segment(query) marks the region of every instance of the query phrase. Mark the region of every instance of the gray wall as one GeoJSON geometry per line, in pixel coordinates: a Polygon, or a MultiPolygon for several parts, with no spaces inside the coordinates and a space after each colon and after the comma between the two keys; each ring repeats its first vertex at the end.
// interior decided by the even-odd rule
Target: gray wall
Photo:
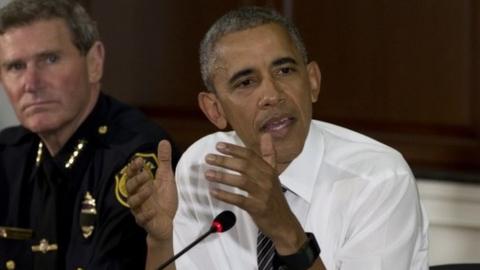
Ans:
{"type": "MultiPolygon", "coordinates": [[[[0,85],[0,129],[2,129],[7,126],[16,125],[18,122],[9,103],[8,99],[3,88],[4,87],[0,85]]],[[[9,1],[7,0],[0,0],[0,7],[4,5],[9,1]]]]}
{"type": "Polygon", "coordinates": [[[0,86],[0,129],[2,129],[8,126],[16,125],[18,122],[16,118],[12,108],[9,103],[8,99],[3,88],[3,87],[0,86]]]}

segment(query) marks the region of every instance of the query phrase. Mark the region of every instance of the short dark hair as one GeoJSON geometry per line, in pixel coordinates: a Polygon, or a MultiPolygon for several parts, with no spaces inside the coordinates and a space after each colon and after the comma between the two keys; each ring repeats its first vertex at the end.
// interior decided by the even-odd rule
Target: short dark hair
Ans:
{"type": "Polygon", "coordinates": [[[72,35],[72,42],[84,56],[85,56],[95,42],[99,40],[99,35],[96,24],[90,17],[82,6],[75,1],[71,0],[13,0],[0,10],[0,35],[3,35],[8,29],[20,26],[24,26],[40,20],[46,20],[59,18],[65,21],[72,35]]]}
{"type": "Polygon", "coordinates": [[[206,88],[211,92],[215,91],[211,76],[212,66],[215,58],[214,56],[215,46],[220,39],[227,34],[244,30],[266,24],[273,23],[280,25],[287,31],[295,46],[301,55],[306,64],[308,60],[307,52],[298,30],[292,22],[274,10],[261,7],[252,6],[248,7],[242,7],[238,9],[230,11],[220,18],[213,24],[205,35],[200,45],[199,55],[201,75],[206,88]]]}

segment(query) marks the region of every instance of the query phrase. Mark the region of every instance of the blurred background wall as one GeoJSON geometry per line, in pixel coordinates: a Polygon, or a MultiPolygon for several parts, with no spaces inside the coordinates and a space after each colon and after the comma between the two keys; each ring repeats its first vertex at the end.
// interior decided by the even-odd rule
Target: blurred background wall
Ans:
{"type": "MultiPolygon", "coordinates": [[[[0,130],[8,126],[16,125],[17,121],[12,109],[8,101],[8,99],[4,91],[3,86],[2,87],[0,83],[0,130]]],[[[7,0],[0,0],[0,8],[4,5],[9,1],[7,0]]]]}
{"type": "Polygon", "coordinates": [[[8,100],[8,99],[4,92],[3,87],[0,87],[0,130],[6,127],[16,125],[18,121],[17,120],[8,100]]]}
{"type": "Polygon", "coordinates": [[[480,2],[473,0],[393,0],[383,1],[373,0],[351,1],[326,0],[298,1],[233,0],[187,1],[118,0],[114,1],[83,0],[98,22],[107,50],[107,62],[103,88],[113,95],[141,108],[172,132],[180,145],[184,148],[204,134],[214,130],[197,107],[196,100],[197,94],[203,87],[199,74],[197,49],[202,36],[215,19],[231,8],[251,4],[272,6],[293,19],[303,36],[311,59],[318,62],[322,72],[322,87],[319,100],[314,107],[315,118],[336,123],[367,134],[400,150],[405,156],[418,176],[478,181],[480,170],[480,78],[479,74],[480,2]]]}
{"type": "MultiPolygon", "coordinates": [[[[455,262],[480,262],[480,47],[480,2],[475,0],[364,0],[360,1],[318,0],[229,0],[190,1],[186,0],[118,0],[114,1],[80,0],[97,21],[107,50],[107,59],[103,87],[106,92],[140,109],[168,130],[183,150],[202,136],[215,130],[197,107],[196,100],[197,93],[204,89],[199,74],[197,49],[202,36],[215,19],[230,9],[244,5],[272,6],[295,22],[303,36],[311,59],[318,62],[322,72],[322,87],[319,100],[314,107],[314,117],[350,128],[366,134],[399,150],[405,156],[418,180],[420,194],[431,220],[431,264],[455,262]]],[[[4,105],[0,102],[2,119],[4,105]]]]}

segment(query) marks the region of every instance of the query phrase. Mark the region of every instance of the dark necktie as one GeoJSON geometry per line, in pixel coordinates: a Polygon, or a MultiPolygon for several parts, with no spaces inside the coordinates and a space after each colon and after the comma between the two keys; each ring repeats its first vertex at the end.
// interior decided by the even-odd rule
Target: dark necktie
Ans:
{"type": "Polygon", "coordinates": [[[275,250],[272,242],[270,238],[262,233],[261,231],[258,232],[257,241],[257,255],[258,269],[261,270],[272,270],[273,268],[273,259],[275,255],[275,250]]]}
{"type": "MultiPolygon", "coordinates": [[[[258,269],[261,270],[273,270],[276,264],[274,264],[275,250],[273,244],[273,243],[269,237],[265,235],[260,231],[258,232],[257,241],[257,257],[258,269]]],[[[285,193],[287,189],[283,186],[282,189],[283,193],[285,193]]]]}
{"type": "MultiPolygon", "coordinates": [[[[37,217],[36,240],[37,241],[44,239],[50,244],[57,244],[57,199],[58,173],[52,159],[45,159],[41,166],[37,184],[38,188],[37,187],[39,201],[37,201],[38,205],[33,207],[37,211],[37,217]]],[[[34,252],[34,269],[46,269],[53,270],[57,268],[56,262],[57,260],[57,251],[52,250],[45,253],[38,251],[34,252]]],[[[36,245],[40,245],[39,241],[36,245]]]]}

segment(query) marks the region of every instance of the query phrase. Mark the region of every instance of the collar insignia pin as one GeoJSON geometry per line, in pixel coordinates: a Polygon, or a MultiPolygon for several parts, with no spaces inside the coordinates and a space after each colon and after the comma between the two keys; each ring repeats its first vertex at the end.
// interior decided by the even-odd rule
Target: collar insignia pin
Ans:
{"type": "Polygon", "coordinates": [[[104,125],[103,125],[99,127],[98,128],[98,133],[102,135],[106,134],[108,131],[108,126],[104,125]]]}

